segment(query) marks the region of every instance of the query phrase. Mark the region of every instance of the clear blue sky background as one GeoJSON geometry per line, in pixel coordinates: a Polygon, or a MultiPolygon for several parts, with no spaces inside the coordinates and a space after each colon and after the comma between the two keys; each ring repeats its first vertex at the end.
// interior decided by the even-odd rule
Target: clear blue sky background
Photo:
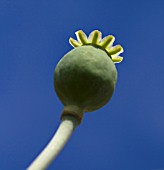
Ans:
{"type": "Polygon", "coordinates": [[[123,55],[124,61],[116,66],[119,73],[119,77],[116,89],[113,98],[108,104],[98,111],[91,113],[86,113],[82,123],[75,132],[69,142],[54,163],[50,166],[49,170],[57,169],[62,170],[139,170],[164,169],[164,52],[164,0],[92,0],[71,0],[67,1],[47,0],[0,0],[0,170],[24,170],[51,138],[60,123],[60,114],[63,107],[56,95],[53,88],[53,78],[54,68],[63,55],[72,49],[68,42],[70,36],[75,37],[74,32],[81,28],[88,34],[95,29],[102,31],[104,36],[110,34],[116,36],[116,40],[115,44],[122,44],[125,50],[123,55]]]}

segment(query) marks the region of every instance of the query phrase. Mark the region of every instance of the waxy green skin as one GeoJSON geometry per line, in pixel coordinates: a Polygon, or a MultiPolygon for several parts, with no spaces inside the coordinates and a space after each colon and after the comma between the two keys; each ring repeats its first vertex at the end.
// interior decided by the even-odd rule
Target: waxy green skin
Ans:
{"type": "Polygon", "coordinates": [[[75,106],[79,108],[85,112],[93,111],[98,109],[105,105],[111,98],[116,85],[117,77],[117,71],[115,66],[113,62],[106,52],[98,48],[89,45],[87,46],[81,46],[74,49],[67,53],[59,62],[56,67],[54,75],[54,86],[57,94],[62,103],[66,106],[75,106]]]}

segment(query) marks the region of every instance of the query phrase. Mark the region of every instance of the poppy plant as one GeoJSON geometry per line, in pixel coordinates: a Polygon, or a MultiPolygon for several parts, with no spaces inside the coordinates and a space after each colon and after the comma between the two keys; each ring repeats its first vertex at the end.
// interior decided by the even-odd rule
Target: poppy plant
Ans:
{"type": "Polygon", "coordinates": [[[102,35],[100,31],[95,30],[87,37],[85,33],[81,30],[76,32],[77,40],[70,38],[69,40],[70,44],[75,48],[69,52],[60,60],[55,69],[54,76],[54,87],[57,95],[64,106],[61,117],[61,123],[57,131],[52,139],[46,147],[41,153],[33,162],[28,169],[31,170],[43,170],[47,168],[60,152],[70,137],[74,130],[81,122],[83,118],[85,112],[89,112],[94,111],[102,107],[109,102],[113,94],[116,85],[117,79],[117,71],[114,63],[120,63],[123,59],[123,57],[119,56],[123,51],[122,45],[113,46],[114,40],[115,40],[114,36],[110,35],[107,36],[102,39],[102,35]]]}

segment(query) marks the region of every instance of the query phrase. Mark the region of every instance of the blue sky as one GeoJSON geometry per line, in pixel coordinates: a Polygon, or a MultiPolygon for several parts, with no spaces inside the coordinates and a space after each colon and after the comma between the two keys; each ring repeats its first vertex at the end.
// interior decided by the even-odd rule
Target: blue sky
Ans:
{"type": "Polygon", "coordinates": [[[63,108],[54,91],[53,84],[53,74],[56,65],[63,55],[72,49],[68,42],[70,36],[75,37],[74,32],[81,29],[88,34],[95,29],[102,31],[104,36],[111,34],[116,37],[115,44],[121,44],[124,48],[125,52],[123,53],[124,61],[120,64],[116,65],[119,75],[116,90],[110,102],[105,106],[97,111],[90,113],[86,113],[82,123],[76,130],[69,142],[56,160],[50,167],[49,170],[57,169],[64,170],[110,170],[141,170],[164,169],[164,70],[164,55],[163,51],[164,39],[164,12],[163,8],[164,4],[164,0],[128,0],[124,1],[120,0],[73,0],[66,1],[42,0],[0,0],[0,117],[0,170],[22,170],[26,168],[52,137],[60,122],[60,114],[63,108]]]}

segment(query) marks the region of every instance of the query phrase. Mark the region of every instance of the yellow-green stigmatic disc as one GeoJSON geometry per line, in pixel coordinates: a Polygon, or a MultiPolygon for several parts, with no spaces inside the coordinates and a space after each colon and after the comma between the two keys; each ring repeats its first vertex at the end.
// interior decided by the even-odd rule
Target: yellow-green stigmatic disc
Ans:
{"type": "Polygon", "coordinates": [[[66,54],[59,62],[56,67],[54,77],[54,86],[57,94],[64,106],[75,106],[79,108],[84,111],[93,111],[105,105],[109,101],[112,96],[113,92],[115,88],[117,77],[117,71],[113,61],[106,52],[99,48],[97,48],[91,45],[81,46],[77,47],[66,54]]]}
{"type": "Polygon", "coordinates": [[[113,46],[114,40],[115,42],[115,37],[113,35],[109,35],[105,37],[102,40],[102,33],[100,31],[96,30],[92,31],[89,36],[88,39],[85,33],[81,30],[80,30],[75,33],[77,37],[77,40],[76,40],[72,38],[69,39],[70,44],[75,48],[79,47],[80,46],[91,45],[105,51],[111,58],[114,63],[120,63],[123,59],[123,57],[119,56],[122,52],[123,54],[123,49],[121,45],[119,45],[113,46]]]}

